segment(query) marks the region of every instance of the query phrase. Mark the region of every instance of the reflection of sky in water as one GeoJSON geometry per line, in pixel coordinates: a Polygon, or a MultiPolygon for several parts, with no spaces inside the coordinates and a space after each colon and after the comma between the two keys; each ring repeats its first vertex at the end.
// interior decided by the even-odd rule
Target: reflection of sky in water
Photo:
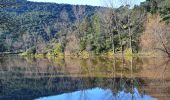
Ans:
{"type": "MultiPolygon", "coordinates": [[[[93,88],[95,89],[90,89],[82,91],[78,91],[70,93],[67,93],[59,95],[46,97],[37,99],[38,100],[132,100],[132,95],[131,93],[127,93],[123,91],[119,92],[115,95],[113,95],[111,90],[110,89],[106,89],[106,90],[98,88],[93,88]]],[[[150,97],[152,96],[144,95],[141,96],[136,88],[134,88],[134,91],[133,100],[155,100],[157,99],[150,97]]]]}

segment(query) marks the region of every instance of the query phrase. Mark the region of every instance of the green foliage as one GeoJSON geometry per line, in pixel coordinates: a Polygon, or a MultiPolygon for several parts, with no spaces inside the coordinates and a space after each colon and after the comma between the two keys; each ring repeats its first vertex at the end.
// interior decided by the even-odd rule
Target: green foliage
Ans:
{"type": "Polygon", "coordinates": [[[7,48],[5,44],[4,45],[3,41],[0,40],[0,52],[3,52],[7,50],[7,48]]]}
{"type": "Polygon", "coordinates": [[[63,45],[62,47],[61,43],[57,43],[55,46],[47,55],[48,56],[60,57],[64,57],[63,52],[63,45]]]}
{"type": "Polygon", "coordinates": [[[160,11],[159,11],[162,17],[162,21],[164,21],[168,23],[170,22],[170,1],[169,0],[165,0],[162,2],[161,3],[159,7],[160,9],[160,11]]]}
{"type": "Polygon", "coordinates": [[[146,0],[146,1],[142,3],[142,6],[149,12],[153,14],[155,14],[157,12],[158,8],[158,1],[160,0],[146,0]]]}
{"type": "MultiPolygon", "coordinates": [[[[88,53],[101,54],[108,54],[109,56],[113,56],[113,49],[118,53],[125,50],[125,54],[130,56],[133,48],[133,52],[138,52],[139,48],[139,40],[140,34],[144,30],[143,25],[145,17],[145,10],[153,14],[160,13],[162,17],[162,21],[170,22],[170,8],[170,4],[169,0],[147,0],[139,6],[135,6],[132,10],[127,6],[122,6],[114,10],[115,14],[107,15],[106,8],[86,6],[81,6],[86,8],[84,14],[77,19],[75,14],[73,14],[74,6],[70,5],[61,5],[49,3],[37,3],[28,1],[24,0],[18,0],[14,3],[19,7],[10,7],[4,3],[4,5],[8,6],[8,9],[4,6],[1,7],[0,12],[0,52],[11,51],[22,51],[26,50],[25,55],[37,55],[41,54],[51,56],[59,57],[59,56],[63,57],[64,50],[70,44],[68,43],[70,34],[75,34],[75,40],[79,48],[73,51],[80,55],[84,58],[88,58],[90,54],[88,53]],[[140,18],[140,14],[142,16],[144,13],[144,17],[140,18]],[[104,17],[110,18],[109,21],[105,22],[108,19],[104,17]],[[80,21],[77,26],[77,20],[80,21]],[[132,29],[130,34],[129,29],[132,29]],[[132,45],[130,48],[130,41],[132,45]],[[108,23],[110,24],[108,27],[108,23]],[[131,48],[131,50],[128,49],[131,48]]],[[[10,2],[5,0],[5,2],[11,3],[10,2]]]]}
{"type": "Polygon", "coordinates": [[[33,47],[27,50],[28,55],[29,54],[35,54],[36,52],[36,47],[33,47]]]}
{"type": "Polygon", "coordinates": [[[23,56],[34,56],[36,53],[36,47],[32,47],[27,50],[25,51],[27,52],[24,52],[20,55],[23,56]]]}
{"type": "MultiPolygon", "coordinates": [[[[73,14],[74,10],[74,5],[61,4],[47,3],[33,2],[25,0],[1,0],[0,9],[0,39],[3,39],[4,41],[2,44],[7,44],[7,47],[9,44],[12,45],[8,47],[11,52],[12,51],[18,51],[27,49],[37,45],[45,43],[47,46],[54,38],[58,43],[60,42],[64,46],[65,46],[66,40],[66,36],[67,34],[72,32],[74,30],[70,30],[72,26],[76,21],[77,20],[75,15],[73,14]],[[12,42],[11,44],[9,43],[5,41],[8,35],[8,40],[11,40],[12,42]],[[5,39],[4,37],[1,38],[1,35],[5,35],[5,39]],[[7,31],[9,33],[7,36],[7,31]],[[22,45],[20,44],[23,43],[22,45]]],[[[91,14],[93,15],[96,9],[100,8],[99,7],[85,6],[86,9],[84,14],[87,15],[91,14]]],[[[81,19],[85,18],[81,15],[81,19]]],[[[3,49],[4,53],[7,49],[3,49]]]]}
{"type": "Polygon", "coordinates": [[[146,0],[146,1],[142,3],[142,6],[149,12],[153,14],[157,13],[158,12],[162,17],[163,21],[165,21],[169,22],[170,21],[169,17],[170,11],[170,0],[146,0]]]}
{"type": "Polygon", "coordinates": [[[164,21],[168,23],[170,22],[170,14],[168,15],[163,16],[162,21],[164,21]]]}
{"type": "Polygon", "coordinates": [[[56,45],[53,51],[52,51],[54,55],[59,55],[57,54],[62,52],[62,47],[61,43],[60,43],[56,44],[56,45]]]}
{"type": "Polygon", "coordinates": [[[170,1],[168,0],[163,0],[161,1],[163,2],[159,3],[159,7],[162,8],[170,8],[170,1]]]}
{"type": "Polygon", "coordinates": [[[97,55],[98,54],[101,53],[105,47],[105,43],[102,42],[104,42],[103,38],[104,39],[101,33],[101,27],[100,23],[101,25],[100,21],[99,16],[96,15],[92,17],[92,21],[93,33],[91,34],[94,34],[93,41],[94,39],[93,44],[93,49],[97,55]]]}

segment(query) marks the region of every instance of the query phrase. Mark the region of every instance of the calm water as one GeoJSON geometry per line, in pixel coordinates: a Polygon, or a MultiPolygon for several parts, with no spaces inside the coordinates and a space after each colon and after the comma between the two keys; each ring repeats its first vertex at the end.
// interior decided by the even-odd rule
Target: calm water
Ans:
{"type": "Polygon", "coordinates": [[[121,59],[117,58],[114,60],[102,58],[93,58],[84,60],[82,59],[69,58],[61,59],[42,59],[24,58],[17,56],[7,56],[3,57],[0,57],[0,100],[169,100],[170,96],[170,60],[165,58],[127,58],[127,60],[123,61],[121,59]]]}

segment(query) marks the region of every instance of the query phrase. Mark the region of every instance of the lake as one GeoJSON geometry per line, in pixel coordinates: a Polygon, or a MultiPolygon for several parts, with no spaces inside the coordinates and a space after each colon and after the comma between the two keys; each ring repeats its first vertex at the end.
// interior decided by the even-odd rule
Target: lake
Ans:
{"type": "Polygon", "coordinates": [[[68,57],[64,59],[50,58],[52,59],[42,58],[26,58],[14,55],[13,56],[7,55],[0,58],[0,100],[168,100],[170,97],[170,60],[166,58],[156,58],[142,57],[126,58],[126,60],[122,60],[121,58],[117,58],[114,60],[101,57],[96,57],[87,59],[83,59],[73,58],[68,57]]]}

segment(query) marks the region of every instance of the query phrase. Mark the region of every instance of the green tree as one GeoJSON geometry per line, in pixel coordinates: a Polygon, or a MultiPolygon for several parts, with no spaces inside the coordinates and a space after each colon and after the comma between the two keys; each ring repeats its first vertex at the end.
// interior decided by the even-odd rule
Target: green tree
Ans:
{"type": "Polygon", "coordinates": [[[93,36],[94,40],[94,44],[93,44],[95,49],[95,53],[97,53],[97,54],[101,52],[102,50],[101,51],[102,47],[102,42],[101,38],[102,40],[101,35],[100,24],[100,20],[98,16],[96,14],[94,17],[93,15],[92,21],[93,19],[92,23],[94,38],[93,36]]]}

